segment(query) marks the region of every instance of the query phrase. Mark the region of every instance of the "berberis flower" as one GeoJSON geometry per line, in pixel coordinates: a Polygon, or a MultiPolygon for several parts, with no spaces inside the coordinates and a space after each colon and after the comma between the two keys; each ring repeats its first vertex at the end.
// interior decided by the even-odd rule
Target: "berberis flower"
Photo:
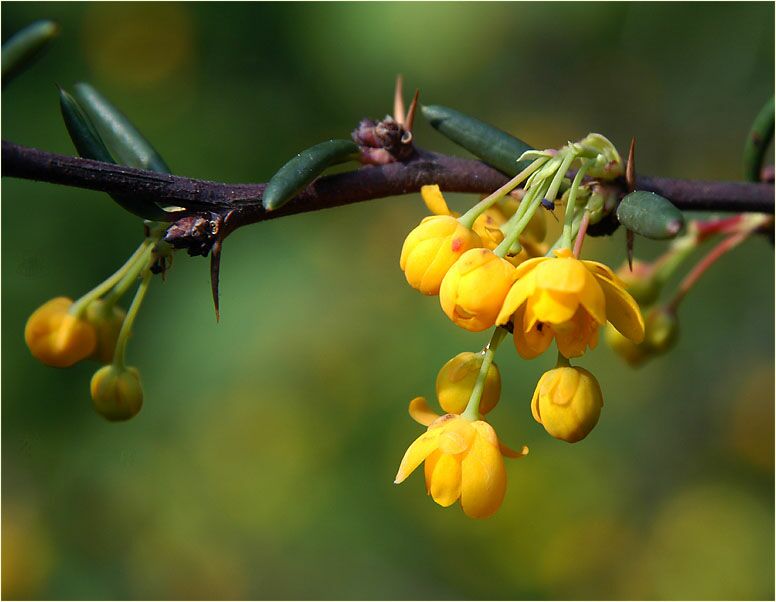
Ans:
{"type": "Polygon", "coordinates": [[[599,328],[608,321],[624,336],[637,343],[644,338],[644,323],[639,307],[610,268],[601,263],[576,259],[568,249],[558,249],[553,258],[547,257],[529,259],[518,266],[515,273],[516,281],[508,293],[496,321],[497,324],[506,324],[512,318],[514,325],[514,340],[518,353],[526,359],[534,358],[546,350],[554,337],[561,354],[567,357],[581,356],[589,345],[593,349],[597,343],[599,328]]]}
{"type": "Polygon", "coordinates": [[[34,357],[45,364],[56,367],[68,367],[90,356],[95,350],[97,343],[97,335],[95,329],[89,322],[71,313],[73,301],[66,297],[58,297],[50,300],[34,311],[27,321],[24,334],[26,343],[34,357]]]}
{"type": "Polygon", "coordinates": [[[531,408],[534,419],[544,426],[545,430],[554,437],[572,443],[576,442],[586,437],[598,422],[603,404],[603,398],[600,387],[595,377],[588,371],[581,367],[561,365],[544,373],[537,384],[531,403],[531,408]]]}
{"type": "Polygon", "coordinates": [[[518,452],[511,450],[500,443],[493,427],[483,420],[473,421],[456,414],[447,414],[440,417],[430,410],[424,398],[418,397],[411,402],[409,410],[412,417],[421,424],[428,426],[428,430],[414,441],[407,450],[402,460],[395,480],[396,484],[403,482],[424,460],[427,493],[442,507],[450,506],[460,499],[463,511],[471,518],[485,518],[496,512],[503,501],[506,489],[506,473],[502,456],[520,458],[529,452],[525,446],[518,452]]]}
{"type": "Polygon", "coordinates": [[[468,250],[482,245],[480,238],[475,232],[460,223],[456,218],[449,215],[435,215],[424,218],[421,222],[406,238],[401,252],[400,265],[409,284],[414,288],[427,295],[437,295],[442,281],[449,268],[468,250]]]}
{"type": "Polygon", "coordinates": [[[442,280],[439,293],[441,306],[446,315],[457,325],[469,331],[479,332],[493,326],[508,292],[514,280],[515,268],[511,263],[485,248],[467,250],[453,265],[442,280]]]}

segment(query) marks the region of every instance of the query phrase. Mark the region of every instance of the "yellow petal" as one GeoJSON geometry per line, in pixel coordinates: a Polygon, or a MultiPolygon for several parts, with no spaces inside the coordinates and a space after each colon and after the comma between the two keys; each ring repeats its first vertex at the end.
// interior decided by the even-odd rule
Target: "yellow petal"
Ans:
{"type": "Polygon", "coordinates": [[[433,451],[437,449],[441,429],[436,428],[429,430],[416,439],[408,448],[402,460],[394,482],[398,484],[404,481],[433,451]]]}
{"type": "MultiPolygon", "coordinates": [[[[535,289],[534,284],[534,279],[531,272],[516,281],[510,289],[495,322],[499,325],[507,323],[520,306],[525,302],[527,298],[533,294],[535,289]]],[[[515,272],[519,270],[519,265],[515,272]]]]}
{"type": "Polygon", "coordinates": [[[553,324],[558,324],[569,321],[575,314],[579,305],[579,298],[577,294],[546,290],[540,290],[529,298],[527,311],[529,315],[532,314],[538,321],[553,324]]]}
{"type": "Polygon", "coordinates": [[[606,265],[599,262],[586,260],[582,260],[582,262],[588,270],[596,276],[603,277],[620,286],[624,286],[621,279],[606,265]]]}
{"type": "Polygon", "coordinates": [[[604,294],[596,278],[590,272],[586,272],[586,284],[579,296],[580,303],[595,320],[600,326],[606,323],[606,306],[604,294]]]}
{"type": "Polygon", "coordinates": [[[437,463],[443,454],[438,450],[436,450],[427,457],[424,464],[424,473],[426,485],[426,491],[429,496],[431,493],[431,488],[432,476],[437,463]]]}
{"type": "Polygon", "coordinates": [[[461,490],[461,504],[465,513],[472,518],[484,518],[496,512],[503,500],[506,489],[506,474],[502,455],[498,447],[493,445],[478,433],[474,440],[470,449],[462,461],[461,490]]]}
{"type": "Polygon", "coordinates": [[[589,272],[581,262],[573,258],[558,258],[549,260],[537,266],[534,272],[537,288],[567,293],[580,293],[588,283],[589,272]]]}
{"type": "Polygon", "coordinates": [[[424,426],[428,426],[438,418],[439,418],[439,414],[435,413],[429,406],[427,400],[423,397],[416,397],[409,403],[409,414],[415,421],[424,426]]]}
{"type": "Polygon", "coordinates": [[[432,475],[431,480],[430,492],[435,502],[444,507],[448,507],[457,501],[461,494],[461,477],[462,471],[460,458],[447,454],[441,454],[435,465],[432,475]]]}
{"type": "Polygon", "coordinates": [[[475,430],[470,421],[457,417],[447,422],[442,428],[442,432],[438,442],[438,448],[445,454],[449,454],[453,455],[465,452],[470,446],[475,435],[475,430]]]}
{"type": "Polygon", "coordinates": [[[551,258],[543,257],[535,257],[526,260],[520,263],[516,268],[515,278],[517,279],[522,278],[543,262],[548,260],[551,258]]]}
{"type": "Polygon", "coordinates": [[[587,347],[593,348],[597,341],[597,334],[600,327],[599,323],[590,316],[584,308],[580,307],[574,316],[572,320],[566,323],[554,326],[555,337],[558,348],[561,354],[568,358],[578,357],[584,354],[587,347]]]}
{"type": "Polygon", "coordinates": [[[438,215],[452,215],[452,213],[449,209],[440,189],[439,185],[423,185],[420,192],[424,202],[431,213],[438,215]]]}
{"type": "Polygon", "coordinates": [[[539,323],[535,320],[525,318],[525,306],[515,314],[514,342],[516,349],[519,355],[525,359],[532,359],[543,353],[549,346],[553,338],[553,331],[551,326],[547,324],[539,323]],[[526,332],[525,325],[530,322],[533,323],[526,332]],[[524,327],[520,327],[521,323],[524,327]]]}
{"type": "Polygon", "coordinates": [[[606,317],[621,334],[637,344],[642,342],[644,338],[644,321],[638,305],[630,294],[623,289],[604,278],[598,277],[597,279],[605,295],[606,307],[606,317]]]}

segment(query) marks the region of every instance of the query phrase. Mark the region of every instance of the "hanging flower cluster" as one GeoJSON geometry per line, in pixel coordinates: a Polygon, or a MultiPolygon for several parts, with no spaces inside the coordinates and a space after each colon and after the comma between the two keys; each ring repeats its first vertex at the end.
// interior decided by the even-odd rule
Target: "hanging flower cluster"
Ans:
{"type": "Polygon", "coordinates": [[[96,411],[110,421],[122,421],[134,417],[143,405],[143,391],[138,370],[125,364],[125,350],[132,327],[154,272],[164,270],[171,251],[168,245],[160,240],[162,228],[149,229],[147,237],[121,268],[99,285],[76,301],[66,297],[57,297],[45,303],[31,314],[25,326],[25,341],[33,356],[46,365],[61,368],[69,367],[83,360],[92,359],[104,364],[92,377],[90,387],[93,404],[96,411]],[[140,279],[140,283],[127,313],[118,305],[119,301],[140,279]]]}
{"type": "Polygon", "coordinates": [[[518,160],[532,162],[508,183],[460,216],[450,211],[438,186],[425,186],[420,192],[431,213],[405,239],[399,264],[411,286],[427,295],[438,295],[442,310],[455,325],[476,333],[495,327],[489,342],[480,353],[461,353],[449,361],[437,375],[436,394],[444,415],[434,414],[423,397],[410,402],[410,415],[428,429],[411,444],[401,462],[395,482],[400,484],[423,462],[427,491],[439,505],[448,506],[460,500],[463,511],[472,518],[487,518],[499,508],[507,489],[504,457],[517,458],[528,454],[526,446],[515,452],[502,444],[485,416],[498,402],[502,383],[493,356],[502,339],[511,331],[518,355],[529,360],[545,352],[554,340],[558,351],[557,367],[541,375],[531,402],[532,415],[552,437],[575,443],[588,435],[598,421],[603,403],[601,388],[592,373],[569,362],[597,345],[600,328],[608,324],[633,345],[643,342],[645,327],[639,306],[613,271],[602,263],[578,258],[586,228],[603,216],[605,199],[596,192],[598,183],[623,175],[623,166],[615,147],[602,135],[594,134],[558,150],[526,151],[518,160]],[[546,230],[542,208],[552,209],[557,205],[565,206],[563,232],[551,248],[543,242],[546,230]],[[575,168],[573,179],[566,177],[575,168]]]}

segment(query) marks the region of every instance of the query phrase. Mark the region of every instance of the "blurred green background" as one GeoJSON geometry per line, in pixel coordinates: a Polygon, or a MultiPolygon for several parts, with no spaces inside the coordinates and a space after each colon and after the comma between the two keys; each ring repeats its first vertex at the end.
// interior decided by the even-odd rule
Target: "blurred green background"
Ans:
{"type": "MultiPolygon", "coordinates": [[[[531,446],[528,458],[508,464],[509,488],[502,510],[488,521],[471,521],[456,507],[443,510],[426,497],[420,473],[398,488],[391,482],[406,446],[422,431],[405,413],[411,397],[432,394],[436,372],[450,356],[481,347],[487,337],[456,329],[435,302],[408,288],[397,264],[403,238],[425,212],[417,194],[259,224],[236,232],[225,244],[222,271],[222,320],[216,325],[210,298],[207,260],[179,255],[165,283],[155,281],[135,328],[128,359],[142,371],[147,401],[139,417],[125,424],[107,424],[92,409],[87,388],[94,363],[59,371],[36,363],[23,344],[25,318],[42,302],[57,295],[79,296],[114,270],[140,241],[142,225],[103,194],[5,178],[2,183],[2,593],[5,598],[633,599],[774,598],[774,249],[763,239],[750,240],[707,274],[681,308],[682,337],[675,352],[634,372],[603,345],[580,362],[601,381],[606,402],[599,425],[589,438],[573,446],[550,438],[530,416],[529,403],[536,380],[554,362],[550,353],[532,362],[520,361],[508,343],[498,353],[505,393],[491,420],[506,443],[531,446]]],[[[495,4],[2,3],[2,38],[37,18],[54,18],[63,33],[43,59],[3,91],[2,138],[55,152],[74,153],[60,118],[55,86],[88,80],[133,118],[178,174],[224,181],[264,181],[297,150],[330,137],[346,137],[362,116],[381,117],[390,110],[395,73],[426,102],[452,105],[510,130],[537,146],[556,146],[598,130],[625,151],[631,136],[638,137],[638,169],[645,174],[712,179],[739,179],[744,134],[774,85],[773,4],[495,4]]],[[[624,258],[624,234],[586,243],[586,254],[618,266],[624,258]]],[[[423,122],[415,135],[421,146],[460,153],[423,122]]],[[[638,241],[637,256],[654,257],[664,246],[638,241]]],[[[459,208],[473,199],[451,195],[459,208]]]]}

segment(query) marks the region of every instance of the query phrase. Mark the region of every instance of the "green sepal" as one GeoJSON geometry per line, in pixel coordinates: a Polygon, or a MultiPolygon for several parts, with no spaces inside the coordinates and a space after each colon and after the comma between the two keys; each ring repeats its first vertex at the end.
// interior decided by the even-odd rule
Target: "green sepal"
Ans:
{"type": "MultiPolygon", "coordinates": [[[[60,87],[59,91],[60,101],[60,107],[65,125],[72,141],[79,155],[85,158],[115,164],[117,163],[111,154],[97,130],[77,100],[67,92],[60,87]]],[[[122,196],[110,195],[120,206],[131,213],[144,219],[169,221],[169,214],[152,201],[126,198],[122,196]]]]}
{"type": "Polygon", "coordinates": [[[767,148],[773,139],[774,133],[774,97],[771,97],[760,110],[753,123],[746,141],[744,152],[744,174],[747,181],[760,182],[760,173],[767,148]]]}
{"type": "Polygon", "coordinates": [[[109,148],[121,164],[136,168],[163,173],[171,173],[170,168],[150,143],[138,130],[127,117],[98,92],[95,88],[86,83],[79,83],[74,86],[74,95],[88,116],[91,120],[109,148]]]}
{"type": "MultiPolygon", "coordinates": [[[[525,152],[534,150],[530,145],[494,126],[453,109],[438,105],[427,105],[421,107],[422,114],[440,133],[498,170],[510,176],[515,176],[529,165],[530,161],[517,161],[525,152]]],[[[528,155],[522,158],[527,159],[534,155],[528,155]]]]}
{"type": "Polygon", "coordinates": [[[647,238],[659,240],[674,238],[684,230],[685,223],[683,214],[667,199],[653,192],[640,190],[627,194],[618,205],[616,214],[619,222],[628,229],[647,238]]]}
{"type": "Polygon", "coordinates": [[[45,48],[59,33],[59,24],[49,20],[40,20],[32,23],[16,33],[2,45],[2,85],[5,86],[13,77],[17,75],[40,56],[45,48]]]}
{"type": "Polygon", "coordinates": [[[282,206],[305,188],[325,170],[330,166],[356,158],[359,152],[359,148],[353,141],[335,139],[320,143],[301,152],[281,167],[269,181],[262,197],[262,202],[266,211],[274,210],[282,206]]]}

